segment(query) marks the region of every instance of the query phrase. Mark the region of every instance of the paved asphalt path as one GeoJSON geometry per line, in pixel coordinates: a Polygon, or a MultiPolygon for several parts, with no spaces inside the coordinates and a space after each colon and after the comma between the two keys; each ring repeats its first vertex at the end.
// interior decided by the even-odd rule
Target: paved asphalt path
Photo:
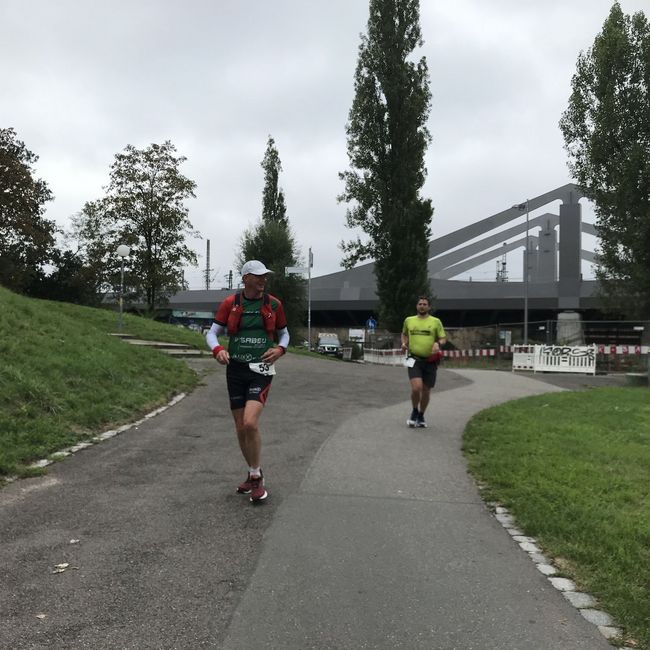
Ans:
{"type": "MultiPolygon", "coordinates": [[[[51,466],[44,477],[19,481],[0,489],[0,646],[1,650],[62,649],[196,649],[200,648],[349,649],[367,648],[593,650],[610,647],[535,567],[488,511],[466,471],[460,448],[462,430],[470,415],[497,402],[559,388],[527,376],[485,371],[441,371],[429,414],[430,429],[410,430],[404,424],[410,408],[404,368],[351,364],[287,355],[280,363],[263,419],[264,461],[271,497],[257,508],[233,490],[244,474],[228,410],[223,369],[206,374],[202,386],[175,406],[138,427],[51,466]],[[63,573],[52,572],[59,563],[70,563],[63,573]]],[[[597,378],[573,383],[581,388],[597,378]]]]}

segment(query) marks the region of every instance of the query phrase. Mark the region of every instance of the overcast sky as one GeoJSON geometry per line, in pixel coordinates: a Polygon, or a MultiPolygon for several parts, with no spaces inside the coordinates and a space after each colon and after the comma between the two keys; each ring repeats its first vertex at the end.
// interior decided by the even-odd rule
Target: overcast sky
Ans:
{"type": "MultiPolygon", "coordinates": [[[[187,159],[181,171],[197,183],[196,198],[188,201],[190,220],[203,239],[191,241],[199,256],[199,269],[186,272],[192,288],[202,288],[206,238],[211,241],[212,288],[224,285],[224,277],[233,266],[241,233],[260,219],[263,175],[260,165],[269,135],[274,137],[283,166],[280,183],[285,192],[289,220],[303,255],[312,246],[315,276],[340,270],[339,241],[357,236],[345,226],[345,206],[335,201],[343,186],[337,174],[347,168],[345,126],[351,103],[360,34],[366,31],[368,0],[146,0],[1,0],[0,5],[0,128],[13,127],[29,149],[41,157],[35,168],[57,197],[47,207],[47,216],[63,227],[85,202],[102,197],[114,156],[128,144],[141,148],[170,139],[187,159]]],[[[578,53],[589,48],[613,5],[609,0],[421,0],[421,24],[425,46],[416,54],[427,57],[433,98],[429,126],[433,139],[426,158],[428,177],[422,193],[434,202],[433,235],[439,236],[571,181],[558,122],[566,106],[578,53]]],[[[624,12],[647,11],[647,0],[622,0],[624,12]]],[[[493,279],[494,264],[473,273],[476,279],[493,279]]],[[[510,264],[512,280],[521,266],[510,264]]],[[[587,204],[582,212],[589,222],[591,210],[587,204]]]]}

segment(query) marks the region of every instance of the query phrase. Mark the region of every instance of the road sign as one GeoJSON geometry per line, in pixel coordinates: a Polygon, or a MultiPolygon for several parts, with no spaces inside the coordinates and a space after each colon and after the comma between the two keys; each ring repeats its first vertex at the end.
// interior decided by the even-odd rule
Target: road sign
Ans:
{"type": "Polygon", "coordinates": [[[285,273],[290,274],[304,274],[308,273],[309,269],[306,267],[300,267],[294,266],[292,267],[285,267],[285,273]]]}

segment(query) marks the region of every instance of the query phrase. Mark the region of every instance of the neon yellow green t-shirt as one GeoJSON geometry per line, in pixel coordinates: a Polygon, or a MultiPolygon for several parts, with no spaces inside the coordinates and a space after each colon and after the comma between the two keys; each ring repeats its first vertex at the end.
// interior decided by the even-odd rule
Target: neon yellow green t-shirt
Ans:
{"type": "Polygon", "coordinates": [[[437,318],[430,315],[425,318],[421,318],[416,315],[405,318],[402,333],[408,336],[409,344],[409,353],[419,357],[429,357],[432,353],[433,344],[441,338],[447,338],[441,321],[437,318]]]}

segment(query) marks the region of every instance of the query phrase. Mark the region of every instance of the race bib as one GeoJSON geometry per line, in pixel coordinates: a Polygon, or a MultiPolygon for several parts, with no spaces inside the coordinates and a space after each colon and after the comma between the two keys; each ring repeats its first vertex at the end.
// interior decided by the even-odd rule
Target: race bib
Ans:
{"type": "Polygon", "coordinates": [[[414,367],[416,360],[415,358],[411,357],[407,357],[405,363],[406,366],[410,368],[414,367]]]}
{"type": "Polygon", "coordinates": [[[267,376],[272,376],[276,374],[275,365],[270,363],[264,362],[256,362],[254,363],[249,363],[249,368],[255,373],[267,376]]]}

